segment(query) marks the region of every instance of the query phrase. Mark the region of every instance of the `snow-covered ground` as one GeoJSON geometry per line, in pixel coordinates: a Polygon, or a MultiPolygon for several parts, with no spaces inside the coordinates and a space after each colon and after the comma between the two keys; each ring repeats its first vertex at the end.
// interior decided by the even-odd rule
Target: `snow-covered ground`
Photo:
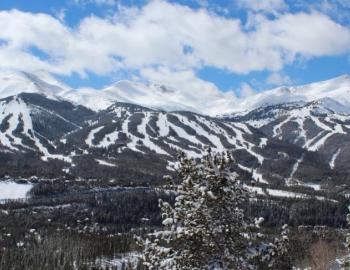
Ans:
{"type": "Polygon", "coordinates": [[[137,265],[139,262],[141,254],[134,252],[130,252],[132,253],[121,254],[117,257],[113,259],[102,258],[96,260],[96,264],[100,266],[103,269],[108,269],[112,268],[117,270],[130,269],[136,269],[137,265]],[[131,267],[133,268],[128,268],[131,267]]]}
{"type": "Polygon", "coordinates": [[[1,200],[14,199],[23,199],[27,197],[27,194],[33,186],[32,184],[20,184],[13,182],[0,182],[0,202],[1,200]]]}
{"type": "MultiPolygon", "coordinates": [[[[327,200],[333,202],[337,202],[337,201],[321,196],[312,196],[307,194],[296,192],[284,190],[272,189],[268,188],[264,189],[260,187],[256,187],[245,185],[244,185],[249,191],[254,192],[259,195],[269,196],[276,197],[295,198],[296,199],[309,199],[314,197],[315,199],[320,200],[327,200]]],[[[320,189],[319,185],[313,185],[309,184],[308,186],[309,186],[315,189],[315,190],[319,190],[320,189]]]]}

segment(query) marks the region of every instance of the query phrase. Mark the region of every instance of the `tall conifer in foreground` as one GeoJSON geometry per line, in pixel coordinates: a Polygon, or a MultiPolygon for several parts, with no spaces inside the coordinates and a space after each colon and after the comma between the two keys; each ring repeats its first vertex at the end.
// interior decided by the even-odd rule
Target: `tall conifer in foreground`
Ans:
{"type": "Polygon", "coordinates": [[[285,227],[282,237],[275,239],[268,244],[262,242],[263,235],[259,232],[262,219],[257,219],[253,222],[248,222],[244,217],[242,205],[247,203],[252,195],[237,178],[237,174],[230,170],[233,161],[229,153],[213,155],[209,150],[199,164],[182,154],[179,158],[180,168],[178,172],[183,182],[176,187],[176,199],[174,207],[166,202],[160,201],[164,230],[150,235],[148,240],[143,241],[145,266],[149,269],[185,270],[214,269],[258,269],[259,265],[269,269],[276,263],[275,259],[286,251],[287,235],[287,227],[285,227]]]}
{"type": "MultiPolygon", "coordinates": [[[[347,255],[339,260],[340,264],[341,270],[346,270],[350,269],[350,255],[347,255]]],[[[350,251],[350,234],[349,231],[346,235],[346,243],[345,243],[348,250],[350,251]]],[[[347,222],[349,226],[350,224],[350,215],[348,212],[347,217],[347,222]]],[[[348,206],[348,210],[350,213],[350,206],[348,206]]]]}

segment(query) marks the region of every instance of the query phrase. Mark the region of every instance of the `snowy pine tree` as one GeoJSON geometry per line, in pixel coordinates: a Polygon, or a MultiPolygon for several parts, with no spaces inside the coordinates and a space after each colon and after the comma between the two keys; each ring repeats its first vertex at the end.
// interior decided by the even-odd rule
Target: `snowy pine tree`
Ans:
{"type": "MultiPolygon", "coordinates": [[[[341,264],[341,269],[344,270],[350,269],[350,255],[347,256],[340,260],[341,264]]],[[[347,233],[346,238],[346,246],[349,251],[350,249],[350,233],[347,233]]],[[[348,226],[350,223],[350,214],[347,214],[347,220],[348,226]]],[[[348,208],[348,211],[350,211],[350,205],[348,208]]]]}
{"type": "Polygon", "coordinates": [[[149,269],[185,270],[214,269],[257,269],[256,264],[264,264],[268,268],[274,265],[274,258],[284,253],[287,240],[287,227],[284,227],[284,235],[267,245],[261,242],[262,235],[259,228],[262,219],[258,219],[251,223],[245,221],[242,205],[247,203],[251,195],[244,187],[235,174],[230,171],[232,159],[230,154],[213,154],[209,151],[199,164],[182,154],[179,158],[180,165],[179,174],[183,181],[176,189],[177,194],[175,204],[173,208],[169,203],[160,201],[164,230],[149,236],[150,239],[143,241],[145,266],[149,269]]]}

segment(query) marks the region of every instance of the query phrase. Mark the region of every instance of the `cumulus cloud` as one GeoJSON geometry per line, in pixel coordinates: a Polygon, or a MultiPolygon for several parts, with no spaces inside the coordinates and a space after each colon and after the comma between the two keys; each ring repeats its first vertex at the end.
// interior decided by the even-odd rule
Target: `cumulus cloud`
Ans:
{"type": "Polygon", "coordinates": [[[322,13],[329,15],[329,16],[337,21],[342,22],[349,23],[350,21],[349,15],[350,9],[350,1],[346,0],[323,0],[308,2],[310,1],[295,0],[297,1],[292,2],[294,7],[305,10],[312,11],[316,10],[322,13]]]}
{"type": "Polygon", "coordinates": [[[55,14],[59,21],[60,20],[61,22],[65,22],[64,21],[66,17],[66,14],[67,10],[63,8],[57,11],[55,11],[55,14]]]}
{"type": "Polygon", "coordinates": [[[271,21],[265,19],[259,23],[256,33],[259,39],[267,37],[271,38],[270,42],[285,52],[286,59],[294,60],[297,54],[309,57],[323,56],[340,54],[349,50],[350,33],[349,29],[338,24],[325,15],[315,12],[313,13],[309,13],[287,14],[275,20],[271,21]],[[339,35],[337,38],[334,34],[339,35]]]}
{"type": "MultiPolygon", "coordinates": [[[[25,12],[14,10],[0,12],[0,66],[24,69],[43,69],[60,74],[70,74],[75,72],[85,77],[88,72],[104,75],[124,69],[141,70],[144,77],[150,79],[154,78],[150,70],[170,81],[170,75],[157,67],[164,67],[168,70],[192,72],[190,77],[194,86],[199,82],[206,83],[195,76],[195,70],[209,66],[240,74],[265,70],[277,72],[300,57],[307,59],[327,55],[337,55],[348,52],[350,48],[350,30],[323,14],[315,12],[284,13],[275,18],[259,14],[252,20],[250,29],[246,29],[238,18],[222,17],[203,8],[195,10],[182,5],[159,0],[154,0],[142,7],[120,7],[113,17],[103,18],[94,16],[84,17],[74,29],[62,21],[47,14],[25,12]]],[[[265,1],[280,11],[283,6],[281,1],[265,1]]],[[[256,10],[267,9],[267,6],[256,6],[256,10]]]]}
{"type": "Polygon", "coordinates": [[[266,83],[273,86],[289,85],[292,84],[292,79],[291,81],[290,77],[285,74],[281,73],[278,73],[274,72],[276,73],[271,73],[267,78],[266,83]]]}
{"type": "Polygon", "coordinates": [[[256,92],[252,87],[250,84],[246,83],[241,83],[239,91],[240,95],[240,98],[245,99],[246,99],[256,94],[256,92]]]}

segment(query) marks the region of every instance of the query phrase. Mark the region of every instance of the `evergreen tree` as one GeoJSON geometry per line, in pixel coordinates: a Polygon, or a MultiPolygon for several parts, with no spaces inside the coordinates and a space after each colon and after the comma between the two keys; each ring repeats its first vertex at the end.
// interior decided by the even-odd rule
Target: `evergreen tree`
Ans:
{"type": "MultiPolygon", "coordinates": [[[[180,167],[179,174],[183,182],[176,187],[176,199],[174,207],[166,202],[160,201],[164,230],[150,235],[148,240],[143,241],[145,266],[149,269],[185,270],[208,269],[258,269],[258,265],[268,268],[274,266],[276,262],[275,258],[284,253],[287,241],[287,227],[284,227],[284,234],[267,245],[262,242],[263,235],[260,231],[260,225],[263,219],[257,219],[253,222],[248,222],[244,216],[242,205],[247,203],[252,195],[238,179],[237,174],[230,171],[233,160],[229,153],[217,154],[213,155],[209,150],[199,164],[182,153],[179,158],[180,167]]],[[[166,180],[172,180],[168,176],[166,180]]]]}
{"type": "MultiPolygon", "coordinates": [[[[345,270],[350,269],[350,255],[348,255],[340,260],[340,265],[342,270],[345,270]]],[[[347,233],[346,238],[346,246],[349,251],[350,249],[350,233],[347,233]]],[[[347,223],[350,224],[350,214],[347,214],[347,223]]],[[[350,205],[348,208],[350,212],[350,205]]]]}

